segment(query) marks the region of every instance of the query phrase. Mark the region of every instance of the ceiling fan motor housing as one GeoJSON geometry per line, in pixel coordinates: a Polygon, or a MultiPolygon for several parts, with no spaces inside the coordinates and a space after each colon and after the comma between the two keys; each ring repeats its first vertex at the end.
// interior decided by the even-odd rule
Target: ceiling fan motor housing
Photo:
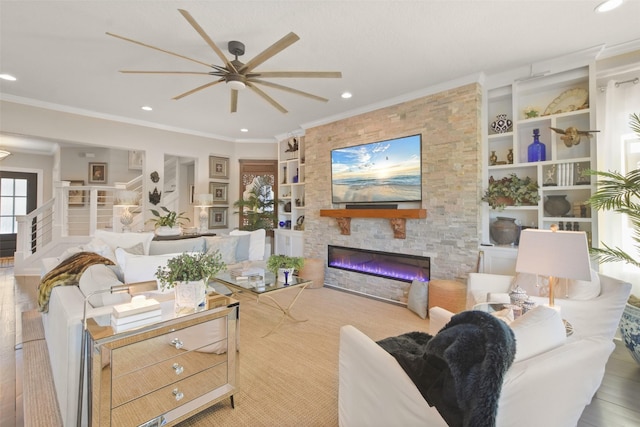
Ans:
{"type": "Polygon", "coordinates": [[[235,56],[240,56],[244,55],[245,51],[245,46],[242,42],[236,41],[229,41],[228,44],[228,49],[231,54],[235,56]]]}

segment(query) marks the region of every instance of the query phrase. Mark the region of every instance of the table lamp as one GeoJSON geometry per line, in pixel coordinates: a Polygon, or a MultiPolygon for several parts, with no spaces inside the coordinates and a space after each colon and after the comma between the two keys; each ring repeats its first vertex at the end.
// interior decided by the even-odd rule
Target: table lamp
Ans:
{"type": "Polygon", "coordinates": [[[208,221],[209,217],[208,213],[207,208],[213,206],[213,194],[198,194],[195,199],[196,203],[195,207],[200,207],[199,220],[200,233],[205,233],[208,229],[208,221]]]}
{"type": "Polygon", "coordinates": [[[116,198],[116,202],[114,206],[122,208],[122,211],[120,217],[120,221],[122,225],[122,231],[126,232],[130,231],[130,226],[133,221],[133,214],[129,210],[129,208],[138,206],[138,196],[137,192],[127,190],[117,191],[116,198]]]}
{"type": "Polygon", "coordinates": [[[526,229],[521,232],[516,263],[515,271],[519,273],[526,273],[549,276],[549,306],[554,307],[554,287],[557,283],[558,278],[583,280],[587,281],[591,280],[591,268],[586,233],[582,231],[577,232],[569,231],[557,231],[557,227],[553,227],[552,230],[526,229]]]}

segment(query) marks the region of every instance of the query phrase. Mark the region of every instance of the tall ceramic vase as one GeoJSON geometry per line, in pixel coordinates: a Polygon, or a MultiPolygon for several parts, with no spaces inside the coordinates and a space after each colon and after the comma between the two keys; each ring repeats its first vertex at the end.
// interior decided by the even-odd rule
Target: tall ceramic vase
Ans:
{"type": "Polygon", "coordinates": [[[176,313],[183,314],[195,312],[201,304],[205,302],[206,284],[202,279],[198,281],[176,282],[174,287],[175,293],[175,301],[174,308],[176,313]]]}
{"type": "Polygon", "coordinates": [[[623,312],[620,324],[620,332],[626,346],[637,363],[640,364],[640,307],[637,307],[629,303],[627,303],[623,312]]]}

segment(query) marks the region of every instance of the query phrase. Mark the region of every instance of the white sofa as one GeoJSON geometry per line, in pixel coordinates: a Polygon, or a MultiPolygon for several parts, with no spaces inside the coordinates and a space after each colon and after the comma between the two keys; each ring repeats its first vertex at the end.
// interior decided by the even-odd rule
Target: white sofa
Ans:
{"type": "MultiPolygon", "coordinates": [[[[76,250],[92,250],[116,261],[126,259],[126,266],[118,265],[114,266],[94,265],[86,269],[80,279],[79,286],[56,286],[50,296],[48,311],[42,313],[44,329],[58,402],[64,426],[75,426],[77,417],[82,325],[85,297],[92,292],[121,284],[153,280],[156,268],[178,253],[220,249],[228,268],[247,267],[264,267],[271,252],[271,245],[266,242],[264,229],[248,234],[240,232],[243,236],[198,237],[194,239],[154,241],[152,233],[123,233],[97,232],[92,242],[76,250]],[[122,253],[121,248],[134,246],[142,243],[144,254],[122,253]]],[[[108,322],[113,305],[130,301],[130,295],[103,293],[92,296],[87,307],[87,317],[100,319],[108,322]]],[[[56,266],[61,258],[43,260],[45,272],[56,266]]],[[[82,426],[87,425],[87,395],[85,382],[83,419],[82,426]]],[[[218,292],[226,292],[226,288],[221,286],[218,292]]]]}
{"type": "MultiPolygon", "coordinates": [[[[600,291],[597,297],[587,300],[556,299],[556,305],[561,307],[561,316],[573,325],[574,333],[562,340],[549,340],[547,331],[538,331],[537,339],[526,339],[537,335],[520,329],[512,323],[516,338],[516,359],[506,373],[499,401],[496,426],[501,427],[540,427],[567,427],[576,425],[584,409],[590,402],[602,380],[606,363],[614,348],[613,339],[632,285],[600,274],[600,291]],[[526,350],[527,354],[518,358],[518,352],[526,350]]],[[[392,355],[354,327],[349,325],[341,328],[339,356],[339,423],[340,427],[411,426],[447,426],[435,408],[428,405],[414,384],[392,355]]],[[[487,293],[507,293],[514,277],[474,273],[468,278],[468,297],[470,305],[485,300],[487,293]]],[[[433,335],[453,314],[434,306],[433,325],[429,332],[433,335]]],[[[542,297],[531,297],[542,305],[549,301],[542,297]]],[[[550,308],[541,307],[535,312],[553,312],[550,308]]],[[[558,311],[556,322],[561,318],[558,311]]],[[[520,321],[526,321],[526,314],[520,321]]]]}

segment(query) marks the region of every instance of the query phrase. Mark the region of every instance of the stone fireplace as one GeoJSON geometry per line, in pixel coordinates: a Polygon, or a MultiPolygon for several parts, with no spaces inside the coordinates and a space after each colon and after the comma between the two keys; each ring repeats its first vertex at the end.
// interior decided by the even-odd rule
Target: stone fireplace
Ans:
{"type": "Polygon", "coordinates": [[[410,283],[415,279],[423,281],[428,281],[430,276],[430,258],[428,257],[387,252],[330,245],[328,247],[328,267],[335,268],[375,276],[387,278],[410,283]]]}

